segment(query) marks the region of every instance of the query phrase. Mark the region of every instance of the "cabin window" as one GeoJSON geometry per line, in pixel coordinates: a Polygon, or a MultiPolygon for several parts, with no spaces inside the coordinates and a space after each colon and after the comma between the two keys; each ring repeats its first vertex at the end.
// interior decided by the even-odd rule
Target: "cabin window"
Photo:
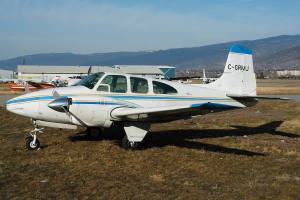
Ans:
{"type": "Polygon", "coordinates": [[[109,92],[120,93],[126,93],[127,91],[127,81],[125,76],[117,75],[107,75],[102,81],[98,88],[97,87],[97,91],[103,91],[107,92],[109,89],[109,92]]]}
{"type": "Polygon", "coordinates": [[[148,83],[146,79],[142,78],[134,77],[130,77],[131,91],[133,93],[148,93],[148,83]]]}
{"type": "Polygon", "coordinates": [[[174,88],[164,83],[156,81],[151,82],[153,83],[153,92],[156,94],[177,94],[177,90],[174,88]]]}

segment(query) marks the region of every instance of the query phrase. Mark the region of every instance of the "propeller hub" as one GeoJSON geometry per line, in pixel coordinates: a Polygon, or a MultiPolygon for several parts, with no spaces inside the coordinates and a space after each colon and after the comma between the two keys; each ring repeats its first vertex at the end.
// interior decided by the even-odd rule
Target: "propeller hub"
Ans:
{"type": "Polygon", "coordinates": [[[69,106],[72,105],[72,98],[61,97],[61,98],[56,99],[49,103],[48,106],[50,108],[56,111],[61,112],[68,112],[69,110],[69,106]]]}

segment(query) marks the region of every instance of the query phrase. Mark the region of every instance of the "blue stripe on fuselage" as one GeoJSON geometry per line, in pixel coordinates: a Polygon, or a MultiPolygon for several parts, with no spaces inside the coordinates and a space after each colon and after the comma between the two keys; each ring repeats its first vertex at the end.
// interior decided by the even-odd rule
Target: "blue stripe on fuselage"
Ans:
{"type": "MultiPolygon", "coordinates": [[[[153,100],[182,100],[186,101],[188,100],[195,101],[199,100],[200,101],[207,100],[205,101],[218,100],[230,100],[230,98],[214,98],[188,97],[181,97],[171,96],[173,97],[167,96],[139,96],[121,95],[106,95],[108,96],[102,95],[105,97],[107,97],[117,99],[130,100],[139,99],[143,99],[148,100],[146,99],[153,100]]],[[[41,96],[39,97],[32,97],[10,100],[6,102],[7,105],[10,104],[28,102],[32,101],[45,100],[51,100],[55,98],[52,96],[41,96]]],[[[71,97],[75,95],[69,95],[71,97]]],[[[64,97],[69,97],[67,96],[61,96],[64,97]]]]}
{"type": "MultiPolygon", "coordinates": [[[[186,97],[171,97],[151,96],[116,96],[110,95],[112,96],[105,96],[108,97],[118,99],[129,100],[138,99],[142,99],[163,100],[179,100],[177,101],[186,100],[190,100],[194,101],[197,100],[201,101],[205,100],[209,101],[210,100],[231,100],[228,98],[214,98],[186,97]]],[[[52,100],[55,98],[52,96],[42,96],[38,97],[32,97],[19,99],[11,100],[7,101],[6,104],[14,104],[27,102],[45,100],[52,100]]],[[[201,105],[206,104],[206,107],[213,109],[221,109],[219,108],[227,109],[232,108],[236,108],[239,106],[225,105],[227,104],[218,103],[214,103],[209,102],[205,103],[200,103],[192,104],[190,108],[194,108],[201,107],[201,105]]],[[[90,101],[74,101],[71,103],[81,105],[105,105],[124,106],[128,104],[117,103],[115,102],[110,102],[90,101]]],[[[70,97],[74,95],[69,95],[69,98],[70,97]]],[[[64,97],[68,97],[68,96],[61,96],[64,97]]]]}
{"type": "Polygon", "coordinates": [[[21,103],[30,101],[45,100],[51,100],[55,98],[52,96],[43,96],[41,97],[35,97],[25,98],[12,100],[8,100],[6,103],[7,105],[10,104],[17,103],[21,103]]]}
{"type": "Polygon", "coordinates": [[[74,101],[76,102],[72,102],[72,104],[87,105],[127,105],[125,104],[116,103],[110,102],[83,102],[85,101],[78,102],[74,101]]]}
{"type": "Polygon", "coordinates": [[[163,100],[229,100],[229,98],[214,98],[190,97],[181,97],[171,96],[173,97],[167,96],[137,96],[117,95],[109,95],[104,97],[107,97],[119,99],[147,99],[154,100],[152,99],[163,100]]]}

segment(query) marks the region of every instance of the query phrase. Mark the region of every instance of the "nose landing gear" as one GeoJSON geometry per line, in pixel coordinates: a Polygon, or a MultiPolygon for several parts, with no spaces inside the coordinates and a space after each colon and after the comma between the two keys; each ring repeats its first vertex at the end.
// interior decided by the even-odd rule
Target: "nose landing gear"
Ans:
{"type": "Polygon", "coordinates": [[[26,148],[29,150],[38,150],[40,147],[40,143],[38,139],[37,138],[37,134],[39,133],[43,133],[43,128],[40,128],[35,125],[34,131],[33,129],[30,133],[30,137],[29,135],[25,140],[26,140],[26,148]]]}

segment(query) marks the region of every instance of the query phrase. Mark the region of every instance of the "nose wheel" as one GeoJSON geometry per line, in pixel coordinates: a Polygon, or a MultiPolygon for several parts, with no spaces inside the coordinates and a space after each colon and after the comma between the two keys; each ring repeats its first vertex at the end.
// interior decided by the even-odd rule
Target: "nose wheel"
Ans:
{"type": "Polygon", "coordinates": [[[38,128],[36,125],[33,131],[32,129],[31,133],[30,131],[30,136],[29,136],[25,139],[26,141],[26,146],[27,150],[38,150],[40,147],[40,143],[37,137],[38,132],[39,133],[43,133],[43,128],[38,128]]]}
{"type": "Polygon", "coordinates": [[[26,138],[26,146],[27,150],[35,150],[39,149],[40,145],[40,143],[38,139],[36,138],[35,140],[34,137],[30,136],[26,138]]]}

